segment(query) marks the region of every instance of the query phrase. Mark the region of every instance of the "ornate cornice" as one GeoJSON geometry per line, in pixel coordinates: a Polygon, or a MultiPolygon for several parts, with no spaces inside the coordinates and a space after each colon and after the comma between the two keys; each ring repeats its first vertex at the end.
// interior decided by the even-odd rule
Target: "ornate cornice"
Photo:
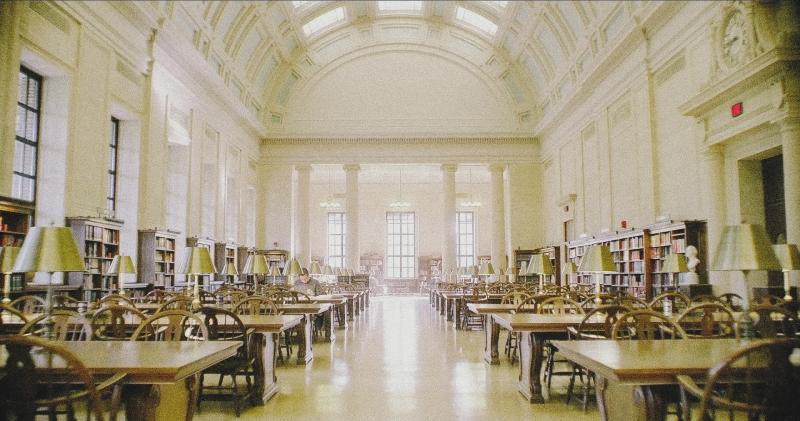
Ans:
{"type": "Polygon", "coordinates": [[[534,137],[523,137],[501,136],[499,137],[411,137],[407,138],[397,137],[375,138],[367,138],[355,137],[351,138],[339,137],[309,137],[287,138],[266,138],[262,140],[262,145],[267,146],[273,145],[290,146],[313,145],[342,145],[346,144],[365,145],[455,145],[463,144],[464,145],[487,144],[491,145],[512,144],[530,145],[538,143],[534,137]]]}

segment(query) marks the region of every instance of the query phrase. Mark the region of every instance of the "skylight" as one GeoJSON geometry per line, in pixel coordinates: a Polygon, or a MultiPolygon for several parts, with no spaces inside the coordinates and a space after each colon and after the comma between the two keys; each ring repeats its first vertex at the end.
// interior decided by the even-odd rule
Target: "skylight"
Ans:
{"type": "Polygon", "coordinates": [[[344,7],[340,7],[324,13],[311,20],[302,27],[303,31],[307,36],[315,33],[327,27],[344,20],[344,7]]]}
{"type": "Polygon", "coordinates": [[[377,1],[378,9],[382,11],[397,12],[420,11],[422,8],[422,1],[377,1]]]}
{"type": "Polygon", "coordinates": [[[456,12],[456,18],[461,21],[477,28],[491,35],[494,35],[497,29],[497,25],[493,22],[481,15],[459,6],[456,12]]]}

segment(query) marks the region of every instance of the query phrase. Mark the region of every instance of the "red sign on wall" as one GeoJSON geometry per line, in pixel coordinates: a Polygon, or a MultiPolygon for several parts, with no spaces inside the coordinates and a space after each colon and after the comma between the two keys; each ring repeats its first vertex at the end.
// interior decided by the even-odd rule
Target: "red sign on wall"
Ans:
{"type": "Polygon", "coordinates": [[[743,113],[743,109],[742,102],[739,102],[731,106],[731,116],[735,118],[739,116],[743,113]]]}

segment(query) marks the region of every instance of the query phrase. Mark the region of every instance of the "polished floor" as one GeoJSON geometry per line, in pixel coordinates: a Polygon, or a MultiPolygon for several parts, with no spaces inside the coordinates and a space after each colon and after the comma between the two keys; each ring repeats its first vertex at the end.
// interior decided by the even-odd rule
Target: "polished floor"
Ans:
{"type": "MultiPolygon", "coordinates": [[[[426,297],[374,297],[368,310],[357,317],[346,330],[337,330],[335,343],[314,343],[314,361],[308,366],[279,366],[277,372],[280,392],[263,407],[247,407],[240,419],[352,421],[371,420],[563,420],[578,421],[599,419],[594,405],[584,414],[576,404],[564,405],[565,380],[554,380],[552,398],[544,405],[532,405],[526,402],[515,389],[520,367],[504,359],[499,366],[489,366],[482,359],[483,331],[466,332],[457,330],[432,310],[426,297]]],[[[204,403],[197,420],[235,419],[230,403],[204,403]]]]}

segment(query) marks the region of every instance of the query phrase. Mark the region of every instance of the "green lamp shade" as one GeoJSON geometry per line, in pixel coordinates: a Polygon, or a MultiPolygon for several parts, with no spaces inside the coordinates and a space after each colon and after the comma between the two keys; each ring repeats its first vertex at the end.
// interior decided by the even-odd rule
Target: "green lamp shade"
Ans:
{"type": "Polygon", "coordinates": [[[181,265],[176,273],[194,275],[210,274],[218,272],[211,258],[208,247],[187,247],[185,255],[181,265]]]}
{"type": "Polygon", "coordinates": [[[323,274],[327,276],[333,276],[334,274],[334,272],[330,265],[325,265],[324,269],[323,274]]]}
{"type": "Polygon", "coordinates": [[[269,272],[269,276],[275,277],[282,276],[281,272],[277,265],[272,265],[269,272]]]}
{"type": "Polygon", "coordinates": [[[550,260],[547,255],[541,254],[536,254],[531,257],[531,265],[529,265],[529,273],[533,274],[542,275],[554,275],[554,269],[550,260]]]}
{"type": "Polygon", "coordinates": [[[577,264],[576,266],[574,262],[568,261],[570,262],[565,262],[563,266],[562,267],[562,272],[569,275],[576,274],[578,271],[577,264]]]}
{"type": "Polygon", "coordinates": [[[794,244],[779,244],[772,247],[781,265],[783,271],[789,271],[800,270],[800,252],[798,252],[798,247],[794,244]]]}
{"type": "Polygon", "coordinates": [[[607,246],[598,244],[590,246],[582,258],[577,272],[600,273],[615,273],[616,269],[610,250],[607,246]]]}
{"type": "Polygon", "coordinates": [[[119,255],[114,257],[111,263],[107,272],[108,275],[131,274],[137,274],[136,269],[131,257],[126,255],[119,255]]]}
{"type": "Polygon", "coordinates": [[[70,228],[49,226],[50,227],[34,227],[29,230],[15,262],[12,272],[18,273],[45,272],[81,272],[85,271],[84,261],[81,257],[70,228]]]}
{"type": "Polygon", "coordinates": [[[236,276],[239,274],[236,266],[233,262],[229,262],[225,265],[225,269],[223,274],[229,276],[236,276]]]}
{"type": "Polygon", "coordinates": [[[13,269],[15,261],[19,253],[20,247],[6,246],[1,248],[0,249],[0,273],[7,274],[13,273],[13,269]]]}
{"type": "Polygon", "coordinates": [[[715,271],[740,271],[765,270],[782,271],[782,266],[776,255],[763,226],[751,224],[741,224],[726,227],[719,244],[711,268],[715,271]]]}
{"type": "Polygon", "coordinates": [[[248,275],[264,275],[269,273],[269,266],[265,256],[263,255],[258,255],[250,254],[245,263],[242,273],[248,275]]]}
{"type": "Polygon", "coordinates": [[[661,271],[665,273],[683,273],[688,272],[687,260],[684,254],[673,253],[666,256],[664,265],[662,267],[661,271]]]}
{"type": "Polygon", "coordinates": [[[322,271],[317,261],[313,261],[310,266],[309,272],[311,273],[309,274],[322,274],[322,271]]]}
{"type": "Polygon", "coordinates": [[[302,269],[300,266],[298,261],[294,258],[288,263],[285,275],[290,276],[298,276],[302,274],[302,269]]]}
{"type": "Polygon", "coordinates": [[[494,275],[495,273],[493,266],[491,262],[483,262],[480,266],[480,267],[479,271],[480,275],[494,275]]]}

